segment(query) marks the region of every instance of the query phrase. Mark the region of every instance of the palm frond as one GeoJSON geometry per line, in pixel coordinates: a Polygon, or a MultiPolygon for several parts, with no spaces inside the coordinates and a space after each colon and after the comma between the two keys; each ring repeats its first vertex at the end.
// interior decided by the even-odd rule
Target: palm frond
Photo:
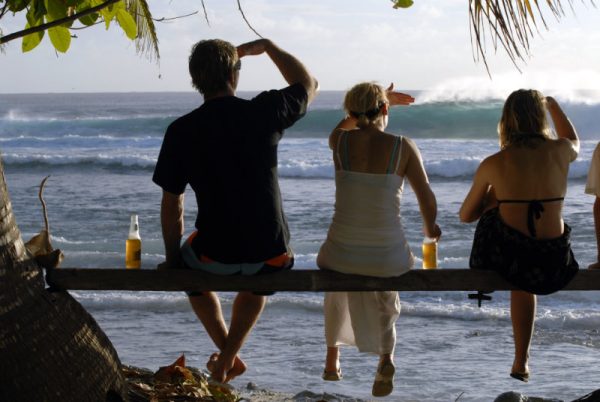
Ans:
{"type": "MultiPolygon", "coordinates": [[[[537,21],[541,21],[544,28],[548,28],[542,8],[537,0],[469,0],[469,12],[471,40],[473,49],[473,56],[476,61],[481,59],[489,73],[489,69],[486,58],[486,37],[490,37],[494,52],[502,47],[518,70],[518,61],[526,61],[530,54],[530,39],[534,37],[535,33],[539,33],[537,21]]],[[[563,4],[567,3],[573,10],[573,0],[545,0],[543,8],[547,8],[558,21],[565,15],[563,4]]],[[[584,2],[588,1],[595,7],[594,0],[581,0],[584,2]]]]}
{"type": "Polygon", "coordinates": [[[150,60],[156,59],[158,61],[160,57],[158,45],[158,39],[150,10],[146,0],[126,0],[126,6],[131,15],[135,17],[138,31],[138,35],[136,39],[136,50],[138,53],[147,55],[150,60]]]}

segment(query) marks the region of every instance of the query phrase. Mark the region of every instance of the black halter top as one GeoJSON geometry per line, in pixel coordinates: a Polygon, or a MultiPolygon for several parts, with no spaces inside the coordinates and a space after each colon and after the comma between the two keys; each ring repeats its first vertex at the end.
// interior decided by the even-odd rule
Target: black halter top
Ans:
{"type": "Polygon", "coordinates": [[[538,200],[497,200],[498,204],[505,203],[528,203],[527,223],[528,227],[531,237],[536,237],[536,231],[534,223],[534,217],[537,221],[541,216],[541,214],[544,210],[542,203],[547,202],[563,201],[565,197],[559,197],[555,198],[551,198],[538,200]]]}

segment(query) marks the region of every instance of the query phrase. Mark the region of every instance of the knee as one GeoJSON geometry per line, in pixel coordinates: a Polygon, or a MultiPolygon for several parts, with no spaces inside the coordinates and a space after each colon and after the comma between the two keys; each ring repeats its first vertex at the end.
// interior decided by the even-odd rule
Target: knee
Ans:
{"type": "Polygon", "coordinates": [[[263,295],[254,293],[256,292],[246,291],[240,291],[242,292],[238,292],[236,299],[251,302],[258,302],[265,301],[267,296],[263,295]]]}

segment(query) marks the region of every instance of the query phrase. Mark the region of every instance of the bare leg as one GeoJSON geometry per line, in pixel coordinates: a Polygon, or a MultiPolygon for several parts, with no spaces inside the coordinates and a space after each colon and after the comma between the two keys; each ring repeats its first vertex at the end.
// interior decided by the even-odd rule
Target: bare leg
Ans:
{"type": "Polygon", "coordinates": [[[340,367],[339,359],[340,355],[338,347],[327,347],[327,352],[325,364],[325,372],[336,373],[340,367]]]}
{"type": "Polygon", "coordinates": [[[214,365],[214,370],[211,375],[214,380],[221,382],[227,382],[234,378],[237,374],[234,364],[238,353],[247,337],[256,323],[264,307],[266,301],[266,297],[252,294],[251,292],[239,292],[235,299],[232,310],[231,325],[223,348],[214,365]]]}
{"type": "Polygon", "coordinates": [[[600,269],[600,197],[596,197],[593,208],[594,224],[596,237],[597,247],[597,260],[588,267],[588,269],[600,269]]]}
{"type": "Polygon", "coordinates": [[[534,294],[522,291],[511,291],[511,317],[513,328],[513,332],[515,348],[515,356],[512,368],[512,372],[523,374],[529,373],[528,365],[529,351],[531,341],[534,327],[534,322],[536,310],[536,298],[534,294]]]}
{"type": "MultiPolygon", "coordinates": [[[[223,316],[220,301],[217,294],[213,292],[203,292],[203,294],[198,296],[190,296],[189,299],[192,307],[196,315],[202,323],[205,329],[215,345],[221,351],[225,348],[228,335],[228,331],[223,316]]],[[[246,371],[246,365],[240,358],[236,356],[232,374],[239,375],[246,371]]],[[[212,372],[219,354],[213,354],[210,358],[207,364],[207,368],[212,372]]]]}
{"type": "Polygon", "coordinates": [[[203,292],[202,295],[189,297],[191,305],[195,313],[205,328],[208,334],[220,351],[225,347],[228,331],[223,316],[220,301],[218,295],[214,292],[203,292]]]}

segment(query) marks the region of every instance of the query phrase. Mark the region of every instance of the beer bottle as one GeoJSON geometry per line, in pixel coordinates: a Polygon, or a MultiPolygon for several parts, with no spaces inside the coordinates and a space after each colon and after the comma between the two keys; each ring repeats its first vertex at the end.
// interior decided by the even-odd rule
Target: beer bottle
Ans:
{"type": "Polygon", "coordinates": [[[125,264],[127,269],[137,269],[141,268],[141,238],[139,233],[139,229],[138,218],[137,214],[132,214],[131,219],[129,233],[128,237],[126,241],[125,264]]]}

